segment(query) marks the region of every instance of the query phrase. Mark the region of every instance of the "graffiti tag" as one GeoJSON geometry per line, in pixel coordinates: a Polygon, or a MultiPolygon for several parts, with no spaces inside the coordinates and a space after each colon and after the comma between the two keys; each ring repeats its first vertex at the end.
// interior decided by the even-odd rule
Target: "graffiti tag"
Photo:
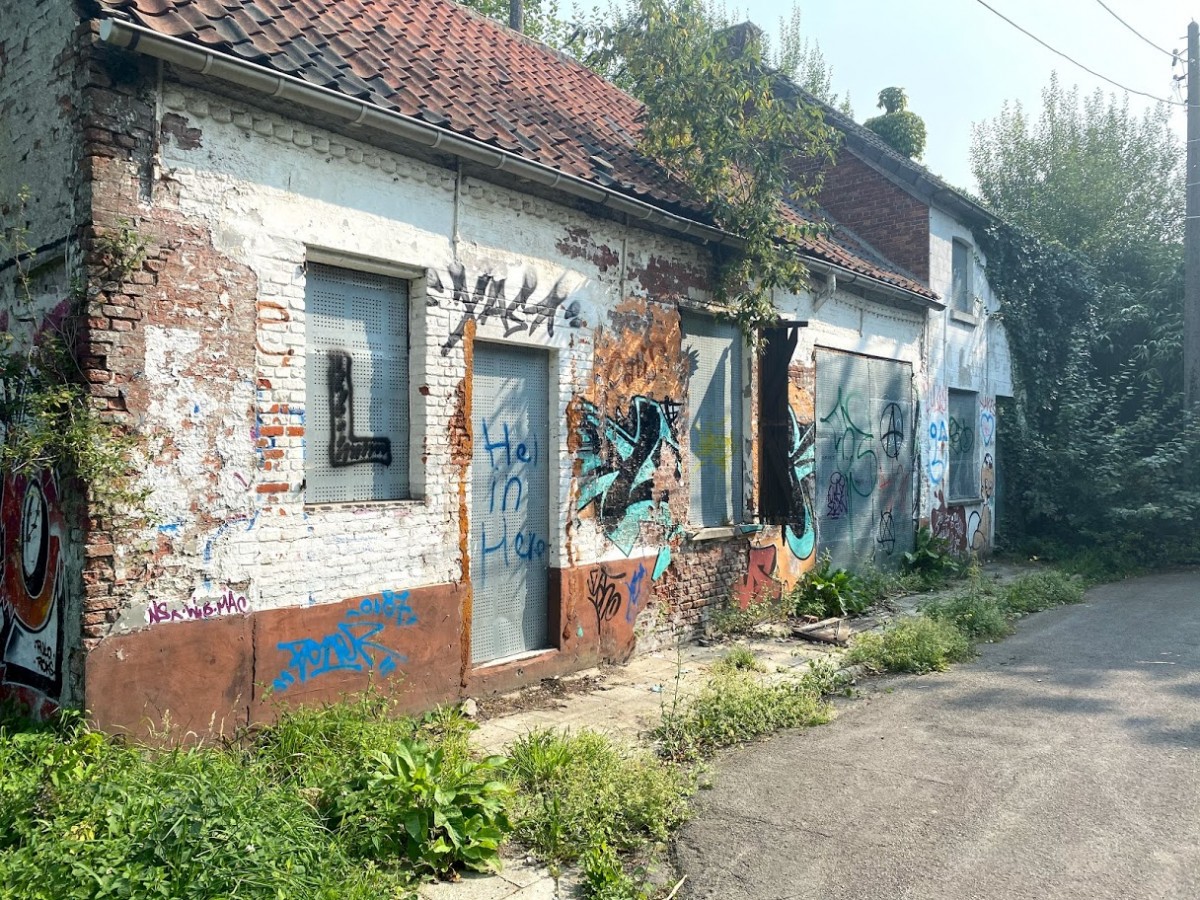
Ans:
{"type": "Polygon", "coordinates": [[[246,614],[249,610],[249,600],[243,595],[237,594],[229,587],[220,596],[214,599],[201,600],[195,597],[181,607],[171,608],[167,600],[152,601],[146,612],[146,620],[150,625],[170,621],[205,620],[222,616],[236,614],[246,614]]]}
{"type": "Polygon", "coordinates": [[[328,380],[330,422],[329,465],[335,469],[363,463],[375,463],[390,467],[392,461],[391,440],[385,437],[365,437],[357,435],[354,430],[353,413],[353,383],[351,374],[352,356],[344,351],[329,351],[328,356],[328,380]]]}

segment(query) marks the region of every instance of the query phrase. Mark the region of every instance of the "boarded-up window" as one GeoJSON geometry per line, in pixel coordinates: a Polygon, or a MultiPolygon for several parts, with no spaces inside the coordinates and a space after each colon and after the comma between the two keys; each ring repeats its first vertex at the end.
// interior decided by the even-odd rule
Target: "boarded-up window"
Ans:
{"type": "Polygon", "coordinates": [[[974,313],[974,303],[971,273],[971,255],[970,248],[966,243],[957,240],[953,242],[952,257],[952,296],[954,308],[965,313],[974,313]]]}
{"type": "Polygon", "coordinates": [[[978,419],[977,395],[973,392],[950,390],[948,394],[949,493],[948,500],[973,500],[979,498],[979,477],[980,471],[976,449],[976,423],[978,419]]]}
{"type": "Polygon", "coordinates": [[[408,283],[399,279],[317,264],[308,264],[306,298],[306,501],[318,503],[399,499],[409,496],[409,470],[408,283]]]}
{"type": "Polygon", "coordinates": [[[693,369],[688,386],[689,422],[689,471],[690,491],[689,520],[691,524],[707,526],[737,523],[742,517],[742,384],[741,338],[736,325],[685,312],[682,317],[684,352],[692,359],[693,369]]]}

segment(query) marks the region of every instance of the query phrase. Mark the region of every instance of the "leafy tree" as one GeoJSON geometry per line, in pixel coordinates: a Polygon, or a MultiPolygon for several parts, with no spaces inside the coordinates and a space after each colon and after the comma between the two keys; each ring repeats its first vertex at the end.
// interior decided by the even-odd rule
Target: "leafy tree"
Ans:
{"type": "Polygon", "coordinates": [[[920,158],[926,144],[926,129],[923,119],[907,109],[907,97],[905,91],[898,87],[888,87],[879,92],[878,107],[885,110],[884,114],[865,120],[864,126],[875,133],[890,146],[898,152],[910,158],[920,158]]]}
{"type": "MultiPolygon", "coordinates": [[[[575,55],[580,51],[579,35],[577,27],[561,17],[559,0],[524,0],[523,15],[525,33],[555,49],[575,55]]],[[[507,24],[509,20],[510,0],[456,0],[462,5],[507,24]]]]}
{"type": "Polygon", "coordinates": [[[800,8],[794,6],[789,15],[779,19],[779,47],[768,47],[768,57],[772,66],[821,101],[836,108],[845,115],[853,117],[849,93],[839,94],[833,90],[833,70],[825,58],[818,42],[807,37],[802,28],[800,8]]]}
{"type": "Polygon", "coordinates": [[[999,430],[1001,455],[1013,490],[1002,532],[1034,542],[1041,552],[1057,547],[1093,553],[1107,561],[1168,562],[1200,559],[1200,418],[1185,411],[1183,396],[1182,312],[1183,308],[1181,152],[1162,107],[1134,117],[1125,101],[1095,93],[1081,102],[1077,88],[1065,92],[1055,77],[1044,92],[1041,119],[1032,123],[1018,106],[1006,107],[998,119],[975,129],[972,163],[984,197],[1009,223],[979,237],[1011,347],[1017,390],[1015,408],[999,430]]]}
{"type": "Polygon", "coordinates": [[[1003,217],[1040,236],[1091,257],[1103,276],[1114,275],[1133,283],[1155,279],[1176,263],[1170,248],[1182,242],[1184,196],[1181,145],[1170,127],[1168,109],[1162,104],[1138,116],[1130,112],[1127,97],[1105,96],[1100,90],[1081,99],[1077,86],[1067,90],[1054,75],[1043,92],[1040,116],[1033,121],[1019,103],[1005,106],[998,118],[975,126],[971,152],[972,168],[984,200],[1003,217]]]}
{"type": "Polygon", "coordinates": [[[771,289],[797,290],[805,283],[807,271],[789,243],[812,229],[786,213],[781,199],[802,205],[811,199],[817,185],[799,183],[790,175],[790,162],[799,154],[830,160],[835,141],[819,110],[789,97],[779,74],[769,63],[761,33],[751,25],[729,28],[702,0],[629,0],[622,15],[608,23],[592,23],[589,64],[611,77],[645,104],[642,150],[696,192],[719,226],[743,239],[743,249],[723,260],[718,294],[749,334],[756,325],[775,320],[771,289]]]}

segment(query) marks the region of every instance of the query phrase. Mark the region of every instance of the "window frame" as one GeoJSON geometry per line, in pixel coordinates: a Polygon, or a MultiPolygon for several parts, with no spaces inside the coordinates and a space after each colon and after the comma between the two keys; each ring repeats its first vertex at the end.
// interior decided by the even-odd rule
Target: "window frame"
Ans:
{"type": "MultiPolygon", "coordinates": [[[[414,417],[412,352],[414,295],[420,290],[409,269],[347,255],[334,256],[319,250],[309,254],[305,266],[305,384],[304,499],[305,506],[378,505],[417,500],[411,450],[414,417]],[[401,305],[401,310],[382,314],[402,333],[384,334],[377,342],[365,324],[368,345],[380,344],[384,352],[354,353],[335,345],[337,341],[314,331],[317,303],[314,294],[324,277],[325,283],[349,286],[354,280],[377,283],[371,290],[385,294],[395,288],[391,299],[401,305]],[[348,421],[349,434],[340,450],[348,457],[325,468],[355,470],[360,466],[378,467],[384,457],[383,468],[398,467],[390,479],[373,478],[382,494],[371,495],[365,478],[349,485],[350,497],[314,497],[314,481],[330,481],[332,473],[318,473],[314,453],[334,453],[333,422],[321,429],[321,417],[315,414],[313,405],[325,380],[329,378],[329,353],[336,349],[349,356],[347,375],[350,382],[348,421]],[[376,367],[393,360],[391,379],[401,383],[382,400],[391,428],[380,434],[362,421],[363,401],[352,393],[358,383],[353,365],[357,358],[361,372],[364,355],[370,358],[372,379],[388,377],[379,375],[376,367]],[[322,375],[316,373],[316,360],[322,356],[327,361],[322,375]],[[360,453],[367,459],[353,458],[360,453]]],[[[376,403],[373,386],[367,404],[376,403]]]]}
{"type": "Polygon", "coordinates": [[[951,277],[951,307],[954,311],[969,315],[974,315],[975,309],[973,266],[974,253],[971,244],[955,237],[952,242],[951,277]],[[962,265],[954,265],[961,250],[962,265]]]}
{"type": "Polygon", "coordinates": [[[980,412],[979,392],[967,389],[947,388],[947,459],[946,502],[952,504],[966,504],[981,501],[980,467],[978,441],[978,424],[980,412]],[[965,433],[953,414],[956,398],[968,398],[971,409],[968,419],[972,427],[965,433]],[[961,483],[955,478],[964,463],[968,464],[969,482],[966,492],[955,493],[961,483]],[[964,434],[970,434],[970,443],[968,449],[961,449],[964,434]],[[955,451],[954,446],[956,442],[960,443],[960,449],[955,451]]]}
{"type": "Polygon", "coordinates": [[[705,346],[689,343],[694,339],[728,340],[731,351],[728,367],[726,413],[723,419],[724,427],[717,441],[722,451],[727,447],[727,463],[717,485],[703,475],[712,468],[705,469],[704,456],[720,452],[710,440],[708,449],[696,446],[696,433],[711,433],[711,429],[697,429],[696,375],[702,370],[699,363],[689,376],[687,389],[688,411],[686,426],[688,442],[688,525],[695,530],[737,526],[745,520],[745,483],[746,475],[743,454],[745,431],[745,341],[739,327],[699,310],[680,308],[680,321],[683,353],[687,354],[694,347],[699,354],[705,346]],[[719,518],[705,509],[707,491],[727,495],[729,500],[719,518]]]}

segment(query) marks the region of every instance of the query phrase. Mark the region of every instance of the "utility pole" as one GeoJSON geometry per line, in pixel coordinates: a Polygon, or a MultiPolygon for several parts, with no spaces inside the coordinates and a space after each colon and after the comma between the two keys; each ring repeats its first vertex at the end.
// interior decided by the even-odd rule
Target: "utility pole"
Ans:
{"type": "Polygon", "coordinates": [[[1185,404],[1188,409],[1200,410],[1200,26],[1193,20],[1187,30],[1187,121],[1186,184],[1185,266],[1184,327],[1183,342],[1185,389],[1185,404]]]}

